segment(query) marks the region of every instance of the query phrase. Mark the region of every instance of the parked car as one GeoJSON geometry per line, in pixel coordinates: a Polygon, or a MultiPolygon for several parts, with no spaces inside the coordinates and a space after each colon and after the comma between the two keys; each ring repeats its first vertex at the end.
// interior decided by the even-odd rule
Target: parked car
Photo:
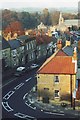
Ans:
{"type": "Polygon", "coordinates": [[[15,74],[13,75],[18,76],[22,75],[26,72],[27,72],[29,68],[22,67],[18,67],[16,70],[15,74]]]}
{"type": "Polygon", "coordinates": [[[32,64],[30,67],[30,69],[34,69],[39,67],[39,65],[37,64],[32,64]]]}

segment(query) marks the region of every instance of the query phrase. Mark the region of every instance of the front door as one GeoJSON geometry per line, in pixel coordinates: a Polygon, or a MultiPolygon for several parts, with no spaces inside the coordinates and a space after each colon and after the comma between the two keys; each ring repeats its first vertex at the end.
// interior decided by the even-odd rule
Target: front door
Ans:
{"type": "Polygon", "coordinates": [[[43,97],[43,103],[49,103],[49,97],[43,97]]]}

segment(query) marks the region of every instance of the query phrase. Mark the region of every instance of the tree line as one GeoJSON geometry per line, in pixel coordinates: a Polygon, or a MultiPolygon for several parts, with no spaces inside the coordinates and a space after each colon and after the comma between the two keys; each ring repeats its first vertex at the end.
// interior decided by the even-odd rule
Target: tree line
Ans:
{"type": "MultiPolygon", "coordinates": [[[[45,25],[49,26],[50,25],[54,25],[58,24],[59,17],[60,13],[60,11],[56,11],[58,10],[52,12],[48,12],[50,11],[46,8],[44,9],[43,9],[42,13],[38,13],[38,12],[31,13],[23,11],[21,12],[12,11],[7,9],[2,10],[2,29],[5,30],[8,26],[8,29],[10,29],[14,27],[14,29],[28,29],[36,28],[38,24],[39,25],[42,21],[45,25]],[[20,28],[19,27],[20,25],[20,28]]],[[[77,15],[69,13],[64,13],[63,15],[64,19],[77,19],[78,17],[78,13],[77,15]]]]}

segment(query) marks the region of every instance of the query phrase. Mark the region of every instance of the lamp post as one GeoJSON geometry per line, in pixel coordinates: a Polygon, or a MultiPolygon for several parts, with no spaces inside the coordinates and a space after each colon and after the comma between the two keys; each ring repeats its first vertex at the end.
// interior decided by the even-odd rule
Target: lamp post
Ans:
{"type": "Polygon", "coordinates": [[[73,94],[73,110],[75,110],[75,105],[76,93],[76,89],[74,89],[73,94]]]}
{"type": "Polygon", "coordinates": [[[71,108],[72,106],[72,75],[70,75],[70,88],[71,100],[71,108]]]}

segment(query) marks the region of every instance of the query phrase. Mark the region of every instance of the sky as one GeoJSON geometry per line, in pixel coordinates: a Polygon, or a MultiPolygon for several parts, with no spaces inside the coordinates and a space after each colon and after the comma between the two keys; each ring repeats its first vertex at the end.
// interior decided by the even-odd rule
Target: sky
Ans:
{"type": "Polygon", "coordinates": [[[17,0],[12,0],[14,1],[8,0],[0,0],[0,8],[6,8],[4,9],[9,8],[7,9],[14,8],[19,8],[32,7],[45,8],[43,7],[51,8],[49,7],[54,8],[69,7],[73,8],[72,7],[78,8],[78,4],[79,0],[21,0],[23,1],[17,0]]]}

